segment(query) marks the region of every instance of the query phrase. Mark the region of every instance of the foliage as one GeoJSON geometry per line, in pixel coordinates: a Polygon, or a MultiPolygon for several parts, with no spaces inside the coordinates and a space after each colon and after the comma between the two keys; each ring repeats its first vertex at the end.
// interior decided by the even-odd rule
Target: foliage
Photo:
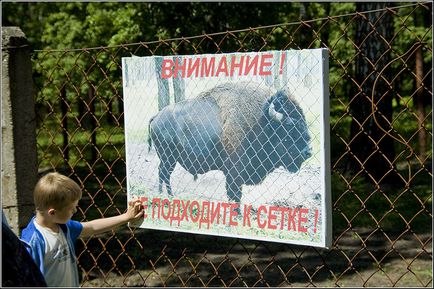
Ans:
{"type": "MultiPolygon", "coordinates": [[[[9,2],[2,5],[3,26],[12,25],[21,27],[35,51],[35,81],[38,88],[37,109],[39,117],[38,143],[40,167],[62,167],[74,171],[75,167],[83,169],[119,166],[124,157],[124,149],[120,59],[124,56],[137,55],[154,55],[198,53],[327,47],[330,52],[330,103],[332,158],[333,169],[337,172],[333,178],[336,226],[350,226],[344,218],[354,218],[355,224],[375,226],[372,220],[382,220],[382,213],[388,212],[383,222],[398,223],[405,226],[396,210],[405,211],[404,196],[411,196],[412,213],[417,212],[419,197],[424,206],[430,203],[430,177],[424,170],[413,191],[401,188],[392,188],[391,196],[397,199],[396,206],[392,208],[384,193],[366,183],[368,176],[346,175],[345,156],[349,156],[351,114],[348,109],[354,84],[355,65],[354,58],[359,51],[354,42],[357,14],[339,18],[327,17],[355,12],[355,3],[262,2],[245,4],[240,2],[151,2],[147,3],[85,2],[57,2],[53,3],[9,2]],[[167,39],[238,30],[243,31],[198,39],[171,41],[167,39]],[[300,25],[283,25],[256,30],[247,28],[310,20],[300,25]],[[63,151],[59,152],[66,141],[70,147],[69,156],[63,151]],[[140,42],[151,44],[124,47],[119,45],[140,42]],[[66,137],[60,133],[66,124],[69,132],[66,137]],[[55,114],[63,110],[66,114],[60,117],[55,114]],[[366,198],[371,200],[364,204],[359,201],[366,198]],[[100,158],[94,159],[94,149],[100,158]],[[151,43],[156,40],[167,41],[151,43]],[[345,217],[338,210],[345,212],[345,217]]],[[[394,61],[391,65],[397,76],[394,80],[394,132],[407,140],[409,144],[395,143],[396,151],[405,153],[397,156],[396,163],[407,161],[408,149],[417,146],[416,133],[419,129],[414,101],[414,57],[407,53],[417,42],[423,45],[424,64],[428,72],[432,62],[432,27],[429,21],[432,10],[413,6],[395,10],[393,20],[394,34],[390,52],[394,61]]],[[[427,113],[426,130],[430,133],[432,114],[427,113]]],[[[432,134],[428,133],[428,143],[432,145],[432,134]]],[[[90,184],[95,185],[99,180],[89,180],[90,184]]],[[[112,187],[118,186],[119,181],[113,181],[112,187]]],[[[431,79],[427,77],[426,92],[431,79]]],[[[426,216],[431,213],[424,211],[426,216]]]]}

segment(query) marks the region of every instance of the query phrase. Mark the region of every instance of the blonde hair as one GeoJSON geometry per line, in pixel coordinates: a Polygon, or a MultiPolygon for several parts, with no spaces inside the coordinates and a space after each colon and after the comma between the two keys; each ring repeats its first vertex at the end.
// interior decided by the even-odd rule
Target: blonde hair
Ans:
{"type": "Polygon", "coordinates": [[[72,203],[77,200],[81,199],[82,193],[81,189],[77,183],[68,177],[56,172],[52,172],[45,175],[38,181],[35,187],[34,192],[34,201],[36,210],[44,210],[50,208],[54,208],[60,210],[64,208],[72,203]]]}

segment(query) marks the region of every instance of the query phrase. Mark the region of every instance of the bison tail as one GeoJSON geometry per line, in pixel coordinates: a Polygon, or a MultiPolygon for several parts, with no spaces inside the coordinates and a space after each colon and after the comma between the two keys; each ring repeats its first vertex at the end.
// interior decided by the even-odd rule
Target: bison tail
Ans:
{"type": "Polygon", "coordinates": [[[148,152],[150,152],[152,145],[151,130],[151,124],[154,118],[155,117],[151,117],[151,118],[148,125],[148,137],[147,142],[148,140],[148,152]]]}

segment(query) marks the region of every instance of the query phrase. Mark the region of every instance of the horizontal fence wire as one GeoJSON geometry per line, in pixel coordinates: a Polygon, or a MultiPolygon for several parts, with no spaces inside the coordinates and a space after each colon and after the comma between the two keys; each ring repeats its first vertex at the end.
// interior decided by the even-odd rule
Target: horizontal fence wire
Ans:
{"type": "Polygon", "coordinates": [[[177,55],[298,49],[327,48],[329,55],[330,129],[332,182],[333,246],[327,249],[257,241],[123,227],[119,230],[88,239],[80,239],[76,247],[82,286],[285,286],[432,286],[432,269],[426,268],[426,261],[432,262],[432,149],[432,23],[413,28],[415,19],[432,14],[432,3],[414,3],[405,5],[309,20],[195,36],[111,46],[55,50],[37,50],[33,51],[34,79],[36,87],[37,141],[40,173],[56,169],[76,180],[84,190],[75,219],[81,221],[121,214],[126,208],[126,167],[121,58],[130,56],[177,55]]]}

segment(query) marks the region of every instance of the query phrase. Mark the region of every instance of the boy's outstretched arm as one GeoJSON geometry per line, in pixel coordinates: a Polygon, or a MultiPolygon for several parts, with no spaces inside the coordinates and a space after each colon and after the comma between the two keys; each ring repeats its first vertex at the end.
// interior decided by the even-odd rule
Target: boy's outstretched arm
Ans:
{"type": "Polygon", "coordinates": [[[87,222],[82,222],[83,228],[80,237],[88,237],[97,234],[105,232],[113,229],[119,226],[138,219],[143,215],[143,209],[142,205],[140,201],[136,201],[131,205],[129,205],[127,212],[123,214],[114,217],[102,218],[94,220],[87,222]]]}

